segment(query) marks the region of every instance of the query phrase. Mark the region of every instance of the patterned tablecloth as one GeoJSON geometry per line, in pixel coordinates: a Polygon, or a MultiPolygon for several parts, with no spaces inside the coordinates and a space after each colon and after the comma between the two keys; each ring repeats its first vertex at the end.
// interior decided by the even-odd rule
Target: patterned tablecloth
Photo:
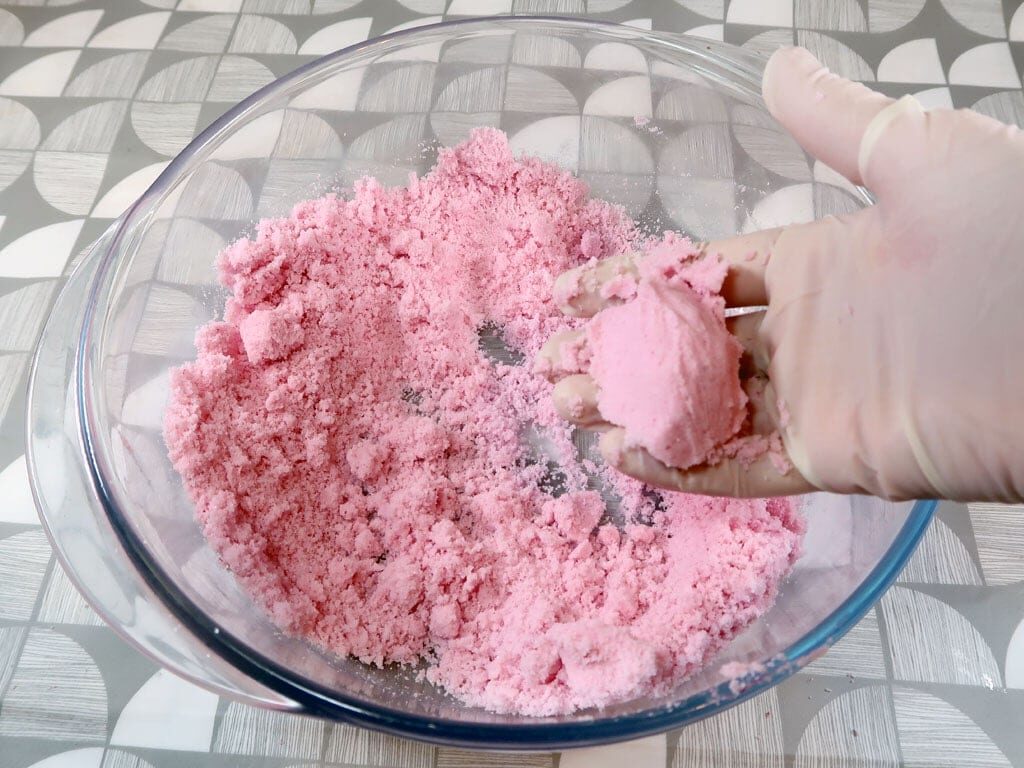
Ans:
{"type": "Polygon", "coordinates": [[[489,755],[426,746],[308,719],[260,711],[223,700],[159,670],[106,629],[83,602],[52,557],[30,498],[24,458],[24,387],[29,354],[64,273],[80,254],[198,131],[244,94],[224,92],[226,77],[252,90],[321,54],[390,30],[462,16],[507,13],[585,15],[658,30],[687,31],[764,51],[793,42],[805,45],[837,71],[894,95],[913,93],[929,107],[969,107],[1024,125],[1024,5],[1018,0],[27,0],[0,2],[0,767],[287,766],[391,766],[402,768],[473,766],[627,766],[995,766],[1024,764],[1024,510],[990,505],[942,505],[918,553],[882,602],[825,657],[759,698],[689,728],[623,745],[554,755],[489,755]],[[186,75],[198,97],[181,102],[172,83],[186,75]]]}

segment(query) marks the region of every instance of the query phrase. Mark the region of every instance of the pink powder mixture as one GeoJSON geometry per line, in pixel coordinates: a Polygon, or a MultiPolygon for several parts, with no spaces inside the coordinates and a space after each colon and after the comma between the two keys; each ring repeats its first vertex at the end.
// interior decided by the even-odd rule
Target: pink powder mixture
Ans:
{"type": "Polygon", "coordinates": [[[640,281],[625,292],[635,298],[600,311],[587,326],[586,339],[590,354],[589,372],[599,388],[598,405],[603,418],[625,428],[625,445],[641,445],[653,456],[671,466],[686,468],[705,462],[714,451],[738,434],[747,419],[747,397],[742,390],[738,374],[742,347],[728,331],[724,319],[725,302],[719,295],[728,267],[715,256],[695,260],[696,250],[689,241],[667,236],[664,242],[652,247],[640,266],[640,281]]]}
{"type": "Polygon", "coordinates": [[[799,551],[803,521],[786,500],[739,501],[666,494],[660,503],[636,481],[576,460],[569,429],[554,413],[549,384],[528,366],[493,362],[480,349],[480,331],[498,329],[506,345],[531,360],[549,335],[579,324],[561,316],[550,296],[554,277],[571,266],[641,246],[641,239],[620,208],[588,198],[584,184],[551,164],[513,158],[504,133],[478,129],[466,143],[441,153],[435,170],[399,189],[386,189],[370,178],[357,183],[349,200],[333,196],[298,204],[289,218],[261,222],[256,237],[231,244],[218,260],[221,279],[231,293],[223,321],[208,325],[197,334],[198,358],[175,372],[165,422],[165,439],[211,546],[276,623],[333,651],[374,665],[426,663],[426,676],[466,703],[497,711],[550,716],[668,691],[768,608],[799,551]],[[565,493],[553,497],[544,461],[530,461],[525,434],[542,433],[559,460],[565,493]],[[602,474],[621,498],[627,524],[609,524],[582,464],[602,474]]]}

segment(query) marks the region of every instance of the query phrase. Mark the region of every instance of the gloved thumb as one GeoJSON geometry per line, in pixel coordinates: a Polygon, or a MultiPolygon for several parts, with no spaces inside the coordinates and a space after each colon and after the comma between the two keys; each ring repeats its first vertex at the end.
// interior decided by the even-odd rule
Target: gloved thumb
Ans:
{"type": "Polygon", "coordinates": [[[806,49],[795,47],[778,49],[770,58],[764,73],[762,87],[764,99],[771,114],[789,131],[805,150],[856,184],[864,184],[858,165],[862,141],[874,118],[894,101],[890,98],[832,73],[806,49]]]}

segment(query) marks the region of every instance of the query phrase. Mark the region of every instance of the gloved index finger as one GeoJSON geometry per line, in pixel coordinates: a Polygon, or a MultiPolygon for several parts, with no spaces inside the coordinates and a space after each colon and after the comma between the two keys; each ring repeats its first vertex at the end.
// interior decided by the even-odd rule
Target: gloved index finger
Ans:
{"type": "MultiPolygon", "coordinates": [[[[556,279],[553,291],[555,301],[563,313],[575,317],[591,317],[604,308],[631,299],[635,291],[635,281],[639,273],[638,264],[643,256],[631,252],[614,256],[567,271],[556,279]]],[[[784,229],[776,228],[706,243],[700,247],[706,255],[722,258],[729,267],[722,291],[728,307],[764,306],[767,302],[764,275],[775,242],[784,229]]]]}
{"type": "Polygon", "coordinates": [[[558,276],[553,287],[553,296],[556,304],[564,314],[574,317],[590,318],[605,307],[630,299],[635,293],[640,255],[632,252],[616,255],[569,270],[558,276]]]}
{"type": "Polygon", "coordinates": [[[765,283],[765,272],[776,242],[785,228],[774,228],[707,243],[705,249],[707,255],[720,257],[729,267],[721,293],[728,307],[746,307],[767,305],[768,299],[765,283]]]}

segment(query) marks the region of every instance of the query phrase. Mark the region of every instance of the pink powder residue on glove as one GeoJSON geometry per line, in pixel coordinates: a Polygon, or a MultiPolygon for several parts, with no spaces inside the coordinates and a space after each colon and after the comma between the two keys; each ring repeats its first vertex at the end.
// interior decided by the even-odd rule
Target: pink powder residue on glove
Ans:
{"type": "Polygon", "coordinates": [[[652,249],[640,266],[641,278],[634,300],[602,310],[590,322],[586,329],[591,358],[589,371],[599,387],[598,404],[603,418],[626,429],[624,446],[641,446],[663,463],[684,469],[707,461],[715,449],[733,437],[745,423],[747,398],[741,387],[738,373],[742,347],[724,324],[724,302],[718,294],[728,268],[718,258],[700,257],[689,240],[670,237],[652,249]]]}
{"type": "Polygon", "coordinates": [[[514,160],[503,133],[479,129],[465,144],[441,152],[435,170],[404,188],[386,189],[370,178],[357,183],[349,200],[331,196],[297,205],[290,217],[260,222],[256,236],[229,245],[219,260],[220,279],[231,292],[223,320],[197,333],[198,358],[174,372],[165,423],[165,440],[212,548],[278,625],[339,654],[374,664],[426,665],[426,677],[463,701],[498,712],[551,715],[671,690],[768,608],[799,551],[803,521],[787,500],[747,501],[666,495],[658,507],[638,482],[600,468],[621,499],[628,522],[622,529],[602,520],[603,507],[550,400],[550,384],[527,366],[492,362],[480,349],[480,330],[498,328],[506,345],[532,359],[549,335],[580,325],[560,315],[551,296],[552,279],[569,267],[641,246],[633,225],[618,207],[587,198],[585,186],[568,173],[537,160],[514,160]],[[558,455],[566,493],[553,499],[544,461],[526,461],[526,427],[542,434],[558,455]]]}

